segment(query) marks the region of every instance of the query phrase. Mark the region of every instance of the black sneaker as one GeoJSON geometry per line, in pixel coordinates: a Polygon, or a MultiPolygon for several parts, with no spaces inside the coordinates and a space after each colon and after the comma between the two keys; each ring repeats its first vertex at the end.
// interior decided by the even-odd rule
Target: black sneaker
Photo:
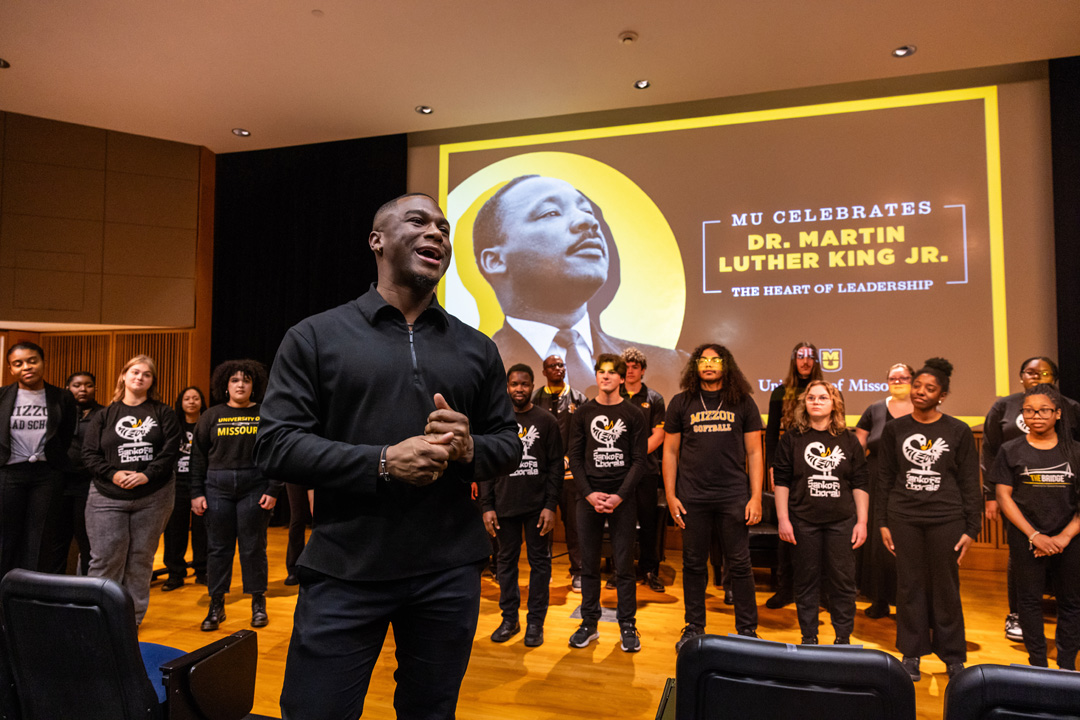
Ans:
{"type": "Polygon", "coordinates": [[[849,636],[837,636],[834,640],[834,645],[849,645],[851,644],[849,636]]]}
{"type": "Polygon", "coordinates": [[[608,577],[608,579],[605,584],[605,589],[616,589],[616,578],[614,574],[608,577]]]}
{"type": "Polygon", "coordinates": [[[268,617],[266,609],[265,595],[260,593],[252,596],[252,612],[251,627],[265,627],[268,623],[268,617]]]}
{"type": "Polygon", "coordinates": [[[528,624],[525,631],[524,640],[524,645],[528,647],[537,647],[543,644],[544,641],[543,626],[535,624],[528,624]]]}
{"type": "Polygon", "coordinates": [[[505,642],[518,633],[521,629],[518,620],[514,620],[504,619],[498,628],[492,634],[490,638],[493,642],[500,643],[505,642]]]}
{"type": "Polygon", "coordinates": [[[164,583],[160,589],[164,592],[168,592],[177,589],[185,584],[185,581],[183,577],[176,577],[170,576],[164,583]]]}
{"type": "Polygon", "coordinates": [[[946,670],[948,678],[953,678],[957,674],[964,670],[964,663],[955,663],[947,664],[946,670]]]}
{"type": "Polygon", "coordinates": [[[819,644],[817,636],[802,636],[800,644],[803,645],[817,645],[819,644]]]}
{"type": "Polygon", "coordinates": [[[793,596],[789,593],[778,592],[765,601],[765,606],[770,609],[780,609],[794,602],[793,596]]]}
{"type": "Polygon", "coordinates": [[[571,592],[578,593],[582,593],[581,586],[581,578],[578,574],[572,577],[571,592]]]}
{"type": "Polygon", "coordinates": [[[577,648],[582,648],[586,647],[594,640],[599,638],[597,627],[583,622],[579,627],[572,635],[569,640],[569,646],[577,648]]]}
{"type": "Polygon", "coordinates": [[[621,649],[625,652],[638,652],[641,648],[640,635],[634,624],[625,624],[620,626],[621,638],[621,649]]]}
{"type": "Polygon", "coordinates": [[[753,638],[760,639],[760,637],[755,630],[740,630],[736,632],[740,636],[753,638]]]}
{"type": "Polygon", "coordinates": [[[905,656],[902,660],[902,665],[904,669],[910,676],[913,682],[917,682],[921,680],[920,663],[920,657],[909,657],[905,656]]]}
{"type": "Polygon", "coordinates": [[[705,634],[703,628],[695,624],[687,624],[683,630],[680,639],[675,643],[675,648],[678,653],[691,638],[705,634]]]}
{"type": "Polygon", "coordinates": [[[299,584],[299,580],[296,574],[292,573],[289,573],[284,581],[284,586],[295,586],[299,584]]]}
{"type": "Polygon", "coordinates": [[[890,606],[886,603],[873,603],[864,610],[864,614],[869,618],[876,619],[887,617],[890,615],[890,606]]]}
{"type": "Polygon", "coordinates": [[[734,605],[734,593],[730,590],[725,590],[724,595],[724,601],[723,599],[724,604],[729,606],[734,605]]]}
{"type": "Polygon", "coordinates": [[[665,586],[659,576],[654,572],[650,572],[646,574],[644,582],[653,592],[664,593],[665,591],[665,586]]]}

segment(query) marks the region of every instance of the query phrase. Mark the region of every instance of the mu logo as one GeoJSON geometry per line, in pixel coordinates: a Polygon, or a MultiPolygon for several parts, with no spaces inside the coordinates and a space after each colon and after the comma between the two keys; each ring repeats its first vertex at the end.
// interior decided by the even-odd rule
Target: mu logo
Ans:
{"type": "Polygon", "coordinates": [[[826,372],[836,372],[842,370],[842,349],[837,348],[833,349],[821,349],[819,353],[822,370],[826,372]]]}

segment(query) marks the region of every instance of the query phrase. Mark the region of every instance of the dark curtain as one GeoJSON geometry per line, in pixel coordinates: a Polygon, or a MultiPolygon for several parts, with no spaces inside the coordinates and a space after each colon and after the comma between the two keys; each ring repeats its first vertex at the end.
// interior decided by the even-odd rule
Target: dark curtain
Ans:
{"type": "Polygon", "coordinates": [[[1064,396],[1080,398],[1080,268],[1080,56],[1049,61],[1049,68],[1056,269],[1058,360],[1061,375],[1060,386],[1064,396]]]}
{"type": "Polygon", "coordinates": [[[225,154],[217,156],[212,341],[211,361],[213,366],[230,358],[251,357],[270,365],[285,331],[305,317],[342,304],[362,294],[376,278],[376,263],[367,241],[376,209],[384,202],[406,192],[407,136],[398,135],[268,150],[225,154]]]}

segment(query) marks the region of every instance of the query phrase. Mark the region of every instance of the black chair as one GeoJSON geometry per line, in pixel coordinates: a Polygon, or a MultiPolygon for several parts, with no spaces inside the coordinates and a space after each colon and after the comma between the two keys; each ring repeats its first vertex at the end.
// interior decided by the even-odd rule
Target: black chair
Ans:
{"type": "Polygon", "coordinates": [[[28,720],[69,718],[110,720],[168,718],[176,720],[239,720],[248,716],[253,705],[257,656],[257,635],[247,629],[188,654],[173,648],[138,642],[132,599],[121,586],[111,580],[37,573],[25,570],[12,570],[0,582],[0,610],[3,626],[3,655],[12,680],[6,694],[16,706],[5,708],[7,716],[28,720]]]}
{"type": "MultiPolygon", "coordinates": [[[[914,685],[897,658],[883,652],[851,646],[798,646],[735,636],[725,637],[706,635],[693,638],[681,650],[677,658],[674,717],[678,720],[708,720],[722,718],[737,718],[741,720],[774,720],[778,718],[797,718],[801,720],[833,720],[851,718],[862,720],[914,720],[916,711],[914,685]]],[[[657,718],[670,710],[661,706],[657,718]]]]}
{"type": "Polygon", "coordinates": [[[970,666],[951,679],[945,691],[943,720],[1080,720],[1080,674],[1069,671],[1015,665],[1007,666],[986,664],[970,666]]]}

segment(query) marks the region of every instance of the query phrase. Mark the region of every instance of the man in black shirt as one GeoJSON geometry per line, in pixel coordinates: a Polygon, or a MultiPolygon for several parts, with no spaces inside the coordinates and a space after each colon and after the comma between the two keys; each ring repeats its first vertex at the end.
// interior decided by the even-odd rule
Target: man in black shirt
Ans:
{"type": "Polygon", "coordinates": [[[644,374],[647,367],[647,358],[638,348],[628,348],[621,354],[627,365],[626,378],[623,389],[628,400],[643,410],[647,420],[648,432],[646,469],[636,491],[639,550],[639,573],[648,587],[655,592],[664,592],[665,587],[659,576],[658,527],[658,491],[663,487],[660,466],[664,436],[665,402],[660,393],[644,384],[644,374]]]}
{"type": "Polygon", "coordinates": [[[543,644],[543,626],[548,607],[551,572],[551,551],[546,535],[554,528],[556,506],[561,494],[563,470],[563,453],[558,424],[549,412],[533,405],[531,398],[533,387],[533,372],[526,364],[512,365],[507,375],[507,391],[513,404],[523,451],[521,463],[513,473],[482,484],[482,501],[484,524],[490,535],[498,538],[497,576],[500,587],[500,607],[504,620],[491,636],[493,642],[505,642],[520,631],[518,616],[520,597],[518,582],[518,566],[523,533],[530,567],[527,623],[524,644],[530,648],[543,644]]]}
{"type": "MultiPolygon", "coordinates": [[[[586,402],[585,395],[570,387],[565,378],[565,361],[558,355],[552,355],[543,360],[543,373],[547,383],[535,392],[532,399],[533,404],[552,412],[558,421],[564,453],[568,449],[571,418],[574,411],[586,402]]],[[[577,529],[576,512],[578,494],[568,464],[564,464],[565,469],[562,493],[558,503],[563,523],[572,579],[570,588],[574,592],[581,593],[581,560],[577,529]]]]}
{"type": "Polygon", "coordinates": [[[600,598],[600,556],[604,529],[607,524],[613,551],[617,584],[617,614],[624,652],[636,652],[641,648],[636,624],[636,585],[633,566],[633,547],[636,518],[634,489],[644,469],[646,457],[646,425],[644,416],[636,406],[624,400],[620,392],[626,369],[625,363],[619,355],[601,354],[596,364],[597,397],[587,403],[574,414],[571,430],[569,464],[579,489],[578,522],[582,553],[582,623],[570,638],[570,647],[583,648],[599,637],[597,625],[601,617],[600,598]]]}
{"type": "Polygon", "coordinates": [[[288,331],[276,356],[263,406],[255,457],[265,475],[315,488],[313,533],[297,564],[300,586],[281,699],[282,718],[355,718],[362,714],[368,683],[389,626],[393,624],[398,660],[395,706],[398,718],[453,718],[476,627],[480,597],[480,571],[491,550],[478,510],[470,497],[470,481],[512,472],[523,453],[505,388],[501,359],[492,341],[448,314],[437,302],[433,291],[450,263],[449,225],[437,204],[427,195],[409,194],[388,202],[377,212],[369,241],[378,265],[378,283],[357,300],[305,320],[288,331]]]}

